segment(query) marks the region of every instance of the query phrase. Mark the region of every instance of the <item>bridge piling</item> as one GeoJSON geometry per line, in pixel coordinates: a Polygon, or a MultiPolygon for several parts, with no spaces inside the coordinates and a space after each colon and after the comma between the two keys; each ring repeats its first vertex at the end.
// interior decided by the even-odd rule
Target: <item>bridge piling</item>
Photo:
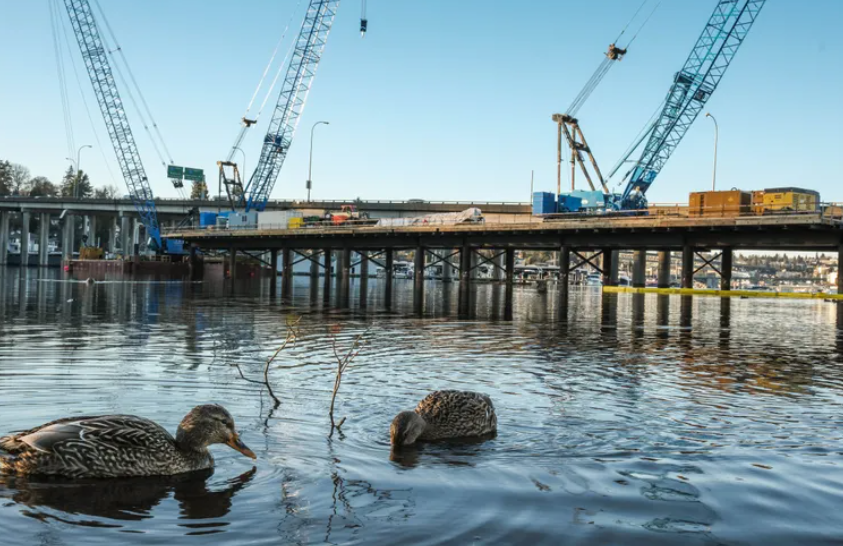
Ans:
{"type": "Polygon", "coordinates": [[[514,275],[515,261],[515,250],[512,248],[506,248],[505,253],[505,290],[504,313],[504,320],[512,320],[513,310],[514,275]]]}
{"type": "Polygon", "coordinates": [[[694,250],[692,246],[686,244],[683,246],[682,253],[682,288],[693,288],[694,258],[694,250]]]}
{"type": "Polygon", "coordinates": [[[658,252],[658,288],[669,288],[671,280],[671,252],[663,250],[658,252]]]}
{"type": "Polygon", "coordinates": [[[21,267],[27,267],[29,264],[29,254],[30,232],[30,227],[31,213],[27,211],[22,212],[21,243],[20,263],[21,267]]]}
{"type": "Polygon", "coordinates": [[[75,229],[74,221],[75,219],[73,214],[67,213],[64,218],[62,245],[62,251],[65,260],[73,260],[74,235],[74,227],[75,229]]]}
{"type": "Polygon", "coordinates": [[[339,274],[340,280],[340,285],[339,294],[341,307],[348,307],[349,303],[351,270],[351,247],[346,247],[341,250],[341,262],[339,274]]]}
{"type": "Polygon", "coordinates": [[[49,264],[49,237],[50,217],[50,213],[41,213],[40,215],[38,232],[39,242],[39,261],[38,265],[41,267],[47,267],[49,264]]]}
{"type": "Polygon", "coordinates": [[[721,277],[720,290],[727,291],[731,290],[733,253],[731,248],[723,248],[721,255],[721,277]]]}
{"type": "Polygon", "coordinates": [[[112,253],[116,253],[117,231],[117,225],[118,223],[116,215],[109,218],[108,239],[108,251],[112,253]]]}
{"type": "Polygon", "coordinates": [[[130,218],[124,215],[120,219],[120,228],[122,252],[124,260],[131,256],[131,237],[130,218]]]}
{"type": "Polygon", "coordinates": [[[636,288],[644,288],[646,285],[646,267],[647,251],[642,249],[634,250],[633,265],[633,271],[632,286],[636,288]]]}
{"type": "Polygon", "coordinates": [[[271,269],[269,286],[270,290],[270,297],[274,298],[277,294],[277,287],[278,265],[278,249],[274,249],[270,251],[270,269],[271,269]]]}
{"type": "Polygon", "coordinates": [[[614,286],[617,282],[613,283],[612,273],[615,266],[616,257],[611,249],[605,248],[602,251],[602,282],[604,286],[614,286]]]}
{"type": "Polygon", "coordinates": [[[232,282],[231,281],[232,292],[233,290],[234,282],[237,278],[236,271],[237,249],[232,245],[229,249],[229,278],[232,282]]]}
{"type": "Polygon", "coordinates": [[[360,261],[360,307],[363,308],[367,307],[368,289],[368,274],[369,256],[368,251],[364,250],[359,251],[360,261]]]}
{"type": "Polygon", "coordinates": [[[391,249],[385,249],[385,307],[390,308],[392,304],[394,259],[394,251],[391,249]]]}
{"type": "Polygon", "coordinates": [[[84,222],[84,235],[87,236],[86,244],[89,246],[98,246],[96,239],[97,217],[94,215],[86,215],[84,222]]]}
{"type": "Polygon", "coordinates": [[[285,247],[282,250],[282,266],[283,270],[282,275],[282,298],[288,299],[292,296],[293,280],[293,268],[292,249],[285,247]]]}
{"type": "Polygon", "coordinates": [[[561,245],[559,253],[559,276],[557,284],[559,293],[560,304],[568,305],[567,304],[569,289],[570,265],[570,247],[566,245],[561,245]]]}
{"type": "Polygon", "coordinates": [[[323,249],[324,273],[325,274],[323,288],[323,298],[325,302],[330,301],[331,292],[332,258],[332,250],[328,248],[323,249]]]}
{"type": "Polygon", "coordinates": [[[7,265],[8,259],[9,222],[10,213],[0,211],[0,266],[7,265]]]}
{"type": "Polygon", "coordinates": [[[425,248],[420,245],[416,247],[414,258],[414,295],[413,299],[414,303],[414,311],[418,314],[422,314],[424,306],[424,289],[425,267],[425,248]]]}

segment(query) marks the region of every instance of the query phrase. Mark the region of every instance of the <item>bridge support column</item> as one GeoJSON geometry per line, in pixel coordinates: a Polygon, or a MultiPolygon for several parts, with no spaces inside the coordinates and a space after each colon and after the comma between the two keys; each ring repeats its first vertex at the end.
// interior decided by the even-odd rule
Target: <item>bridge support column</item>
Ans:
{"type": "Polygon", "coordinates": [[[49,266],[49,239],[50,217],[50,213],[41,213],[40,215],[38,237],[39,235],[39,266],[44,267],[49,266]]]}
{"type": "Polygon", "coordinates": [[[632,286],[636,288],[644,288],[646,285],[646,267],[647,251],[639,249],[634,251],[633,266],[633,271],[632,286]]]}
{"type": "MultiPolygon", "coordinates": [[[[838,264],[837,287],[837,294],[843,294],[843,271],[841,271],[841,264],[843,264],[843,243],[838,248],[838,264]]],[[[842,309],[843,306],[838,305],[838,309],[842,309]]]]}
{"type": "Polygon", "coordinates": [[[275,297],[277,294],[278,260],[278,250],[273,248],[270,252],[270,282],[269,286],[270,290],[270,297],[275,297]]]}
{"type": "Polygon", "coordinates": [[[95,215],[90,215],[85,217],[85,221],[84,232],[87,237],[87,246],[98,246],[96,238],[97,219],[95,215]]]}
{"type": "Polygon", "coordinates": [[[659,251],[658,256],[658,288],[669,288],[671,280],[671,251],[659,251]]]}
{"type": "Polygon", "coordinates": [[[330,300],[332,281],[331,283],[332,267],[332,250],[326,247],[323,251],[324,275],[323,294],[323,298],[326,302],[330,300]]]}
{"type": "Polygon", "coordinates": [[[122,216],[120,219],[121,242],[123,259],[125,260],[132,255],[132,232],[130,226],[131,222],[130,218],[126,216],[122,216]]]}
{"type": "Polygon", "coordinates": [[[0,266],[5,266],[8,262],[8,257],[9,223],[10,213],[0,211],[0,266]]]}
{"type": "Polygon", "coordinates": [[[310,282],[312,286],[318,286],[319,272],[319,252],[316,250],[311,250],[310,255],[310,282]]]}
{"type": "Polygon", "coordinates": [[[140,235],[141,222],[137,219],[132,219],[132,244],[131,253],[134,261],[139,261],[140,243],[141,238],[140,235]]]}
{"type": "Polygon", "coordinates": [[[237,252],[236,248],[233,246],[229,248],[229,278],[232,282],[232,290],[233,288],[233,283],[236,279],[237,275],[236,274],[237,252]]]}
{"type": "Polygon", "coordinates": [[[493,272],[493,280],[499,282],[503,280],[505,275],[504,266],[504,254],[496,250],[497,254],[493,261],[494,265],[493,272]]]}
{"type": "Polygon", "coordinates": [[[720,290],[727,291],[731,290],[732,274],[732,264],[733,252],[731,248],[723,248],[721,256],[721,277],[720,290]]]}
{"type": "Polygon", "coordinates": [[[63,233],[62,251],[65,260],[72,260],[75,243],[74,241],[75,237],[75,218],[73,214],[67,213],[64,218],[63,233]]]}
{"type": "Polygon", "coordinates": [[[450,257],[446,258],[446,256],[450,256],[453,254],[453,250],[449,249],[444,250],[440,256],[444,259],[442,262],[442,282],[451,282],[453,279],[453,268],[451,264],[450,257]]]}
{"type": "Polygon", "coordinates": [[[467,284],[473,279],[471,269],[472,267],[472,253],[471,248],[468,244],[464,244],[460,252],[460,281],[467,284]]]}
{"type": "Polygon", "coordinates": [[[602,250],[602,282],[604,286],[613,286],[617,285],[617,274],[615,273],[617,270],[617,254],[612,250],[607,248],[602,250]]]}
{"type": "Polygon", "coordinates": [[[367,305],[368,289],[368,274],[369,256],[368,251],[359,251],[360,261],[360,307],[364,309],[367,305]]]}
{"type": "Polygon", "coordinates": [[[513,297],[515,269],[515,250],[512,248],[506,248],[504,257],[505,265],[505,291],[504,314],[504,320],[512,320],[513,312],[513,297]]]}
{"type": "Polygon", "coordinates": [[[25,210],[22,214],[21,241],[20,266],[26,268],[29,264],[29,253],[30,233],[31,213],[25,210]]]}
{"type": "Polygon", "coordinates": [[[116,253],[117,229],[117,217],[109,217],[108,239],[108,243],[107,250],[112,253],[116,253]]]}
{"type": "Polygon", "coordinates": [[[282,249],[282,266],[283,270],[282,275],[282,298],[288,298],[292,295],[293,279],[293,268],[292,249],[286,247],[282,249]]]}
{"type": "Polygon", "coordinates": [[[424,300],[425,261],[425,248],[421,246],[417,246],[415,251],[414,260],[414,309],[417,314],[423,314],[424,300]]]}
{"type": "Polygon", "coordinates": [[[351,265],[351,249],[346,247],[341,250],[341,262],[339,275],[340,277],[340,293],[341,305],[344,307],[348,306],[350,291],[351,265]]]}
{"type": "Polygon", "coordinates": [[[682,288],[693,288],[694,258],[694,250],[692,246],[684,244],[682,252],[682,288]]]}
{"type": "Polygon", "coordinates": [[[394,262],[394,251],[388,248],[385,252],[385,304],[387,308],[391,307],[392,302],[393,282],[394,274],[393,276],[394,262]]]}
{"type": "Polygon", "coordinates": [[[559,266],[558,287],[560,302],[564,301],[566,305],[569,291],[570,261],[570,248],[566,245],[561,245],[559,253],[559,266]]]}

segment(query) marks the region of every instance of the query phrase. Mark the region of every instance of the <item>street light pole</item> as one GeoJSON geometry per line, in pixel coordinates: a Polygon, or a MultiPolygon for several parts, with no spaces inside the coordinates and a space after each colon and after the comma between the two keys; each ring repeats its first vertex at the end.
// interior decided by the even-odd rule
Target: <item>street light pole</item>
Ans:
{"type": "Polygon", "coordinates": [[[92,145],[81,145],[77,151],[76,168],[77,166],[77,182],[74,189],[74,197],[77,198],[79,197],[78,192],[79,194],[79,187],[81,180],[81,168],[80,164],[81,154],[82,149],[87,148],[92,148],[92,145]]]}
{"type": "Polygon", "coordinates": [[[318,121],[313,124],[311,131],[310,154],[309,165],[308,178],[306,183],[307,195],[307,202],[310,202],[311,195],[312,181],[312,169],[313,147],[314,131],[316,126],[322,124],[329,125],[329,121],[318,121]]]}
{"type": "Polygon", "coordinates": [[[715,191],[716,184],[717,164],[718,138],[719,140],[719,129],[717,121],[715,117],[711,113],[706,113],[706,117],[711,118],[714,123],[715,129],[714,159],[713,171],[712,180],[712,191],[715,191]]]}

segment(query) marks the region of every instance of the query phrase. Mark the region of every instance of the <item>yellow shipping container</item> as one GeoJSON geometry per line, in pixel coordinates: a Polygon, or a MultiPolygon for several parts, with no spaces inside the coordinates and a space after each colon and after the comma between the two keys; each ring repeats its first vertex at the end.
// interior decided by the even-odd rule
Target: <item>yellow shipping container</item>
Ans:
{"type": "Polygon", "coordinates": [[[295,229],[302,228],[304,224],[304,222],[303,218],[299,217],[293,217],[295,218],[290,218],[288,224],[288,229],[295,229]]]}

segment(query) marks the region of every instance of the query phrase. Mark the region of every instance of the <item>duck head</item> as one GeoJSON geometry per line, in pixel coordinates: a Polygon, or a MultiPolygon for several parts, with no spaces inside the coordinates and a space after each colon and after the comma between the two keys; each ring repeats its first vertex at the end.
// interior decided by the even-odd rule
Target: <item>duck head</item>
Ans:
{"type": "Polygon", "coordinates": [[[423,432],[426,426],[426,422],[420,415],[413,411],[403,411],[394,418],[390,427],[390,441],[393,447],[398,447],[413,444],[423,432]]]}
{"type": "Polygon", "coordinates": [[[230,413],[221,406],[213,404],[196,406],[184,418],[177,429],[176,440],[179,447],[187,450],[202,451],[212,444],[224,444],[252,459],[256,459],[256,455],[241,441],[235,427],[234,421],[230,413]]]}

